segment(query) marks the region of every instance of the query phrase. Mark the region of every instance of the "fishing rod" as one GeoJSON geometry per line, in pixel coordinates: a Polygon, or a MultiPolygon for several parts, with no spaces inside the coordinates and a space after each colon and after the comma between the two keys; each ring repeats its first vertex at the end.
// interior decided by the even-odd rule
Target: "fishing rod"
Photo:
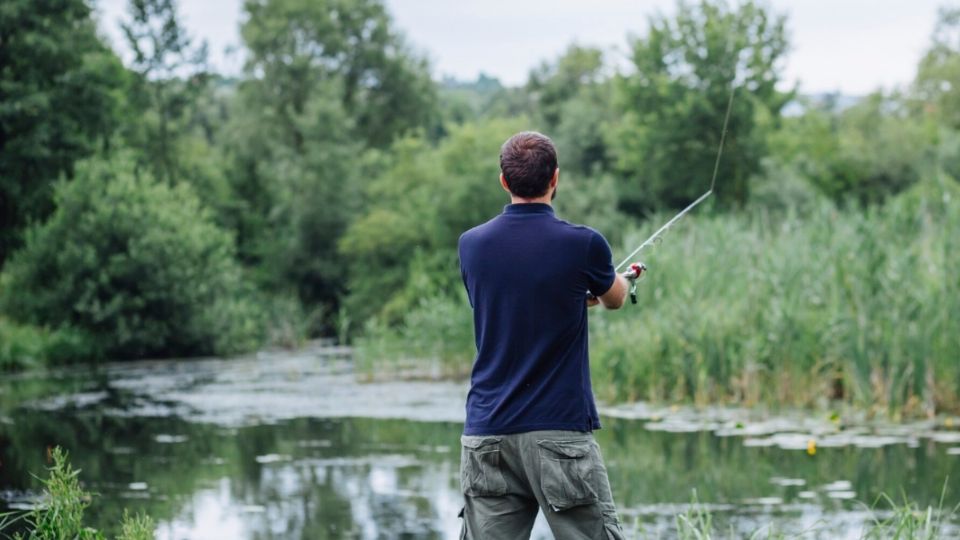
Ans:
{"type": "MultiPolygon", "coordinates": [[[[731,84],[731,90],[724,118],[719,145],[709,189],[662,226],[627,256],[621,263],[616,266],[615,271],[618,271],[643,249],[652,245],[658,241],[662,241],[662,235],[679,220],[713,193],[723,150],[736,87],[731,84]]],[[[637,286],[637,281],[644,273],[646,266],[641,262],[637,262],[630,265],[628,270],[623,275],[631,282],[630,293],[631,303],[637,304],[636,290],[637,286]]]]}

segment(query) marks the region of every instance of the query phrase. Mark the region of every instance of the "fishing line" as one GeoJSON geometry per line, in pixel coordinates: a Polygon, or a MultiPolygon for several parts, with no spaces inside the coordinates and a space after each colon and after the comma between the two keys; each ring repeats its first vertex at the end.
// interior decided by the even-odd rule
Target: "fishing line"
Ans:
{"type": "Polygon", "coordinates": [[[645,248],[659,241],[662,241],[662,235],[673,225],[691,210],[710,196],[714,190],[724,145],[736,87],[731,82],[731,90],[722,127],[721,136],[711,181],[709,189],[666,223],[655,232],[646,240],[626,257],[620,264],[616,266],[615,270],[618,271],[631,261],[633,257],[645,248]]]}

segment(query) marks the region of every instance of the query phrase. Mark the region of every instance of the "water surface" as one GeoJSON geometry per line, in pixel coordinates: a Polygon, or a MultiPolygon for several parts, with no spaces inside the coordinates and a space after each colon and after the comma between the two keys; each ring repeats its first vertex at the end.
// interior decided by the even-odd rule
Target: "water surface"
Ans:
{"type": "MultiPolygon", "coordinates": [[[[296,353],[271,353],[243,359],[137,363],[106,366],[93,375],[81,370],[7,377],[0,385],[0,509],[29,507],[40,489],[31,474],[44,470],[47,448],[58,444],[68,449],[88,489],[99,494],[89,511],[91,524],[112,532],[124,508],[146,511],[157,520],[160,539],[223,539],[456,538],[459,522],[458,458],[465,389],[460,382],[405,382],[357,383],[344,349],[317,347],[296,353]]],[[[947,479],[960,479],[960,433],[933,422],[899,426],[845,423],[798,415],[769,418],[727,408],[704,411],[659,409],[639,405],[608,408],[597,436],[607,462],[616,501],[630,535],[643,538],[674,538],[676,514],[687,511],[693,494],[721,528],[739,535],[770,528],[811,538],[858,538],[864,525],[879,513],[866,509],[882,492],[924,505],[936,505],[947,479]],[[806,452],[810,438],[818,442],[815,456],[806,452]]],[[[945,502],[949,507],[960,502],[960,494],[950,481],[945,502]]],[[[549,531],[539,522],[534,537],[550,538],[549,531]]]]}

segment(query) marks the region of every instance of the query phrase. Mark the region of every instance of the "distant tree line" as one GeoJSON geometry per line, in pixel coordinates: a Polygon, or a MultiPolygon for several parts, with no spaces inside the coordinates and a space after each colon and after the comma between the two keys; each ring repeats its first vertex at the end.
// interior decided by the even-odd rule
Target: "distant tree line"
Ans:
{"type": "Polygon", "coordinates": [[[209,67],[206,47],[183,29],[174,0],[131,0],[121,29],[132,58],[125,65],[99,35],[90,2],[83,0],[7,0],[0,12],[0,338],[0,366],[56,359],[222,354],[253,349],[267,342],[294,343],[307,336],[336,335],[346,339],[379,326],[398,326],[425,298],[458,294],[455,243],[460,232],[496,214],[505,199],[496,182],[498,146],[515,131],[534,128],[552,136],[561,150],[560,210],[568,219],[590,223],[618,241],[620,232],[658,212],[682,207],[704,190],[712,170],[728,96],[736,92],[718,183],[717,212],[737,212],[760,205],[783,209],[820,196],[850,210],[878,204],[916,183],[933,167],[960,178],[960,10],[945,8],[913,85],[891,93],[878,92],[845,109],[803,97],[781,81],[789,45],[786,18],[759,2],[679,1],[672,16],[654,16],[627,39],[628,66],[617,70],[600,49],[576,45],[533,69],[525,85],[510,88],[485,75],[473,83],[432,80],[429,63],[401,35],[380,0],[245,0],[241,32],[246,62],[240,77],[225,77],[209,67]]]}

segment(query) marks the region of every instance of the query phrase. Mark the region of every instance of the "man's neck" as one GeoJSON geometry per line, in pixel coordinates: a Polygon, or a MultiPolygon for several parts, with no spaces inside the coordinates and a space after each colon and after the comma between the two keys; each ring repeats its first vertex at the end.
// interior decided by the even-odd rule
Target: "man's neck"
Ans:
{"type": "Polygon", "coordinates": [[[551,205],[551,196],[547,195],[537,198],[521,198],[511,195],[511,204],[530,204],[537,203],[551,205]]]}

